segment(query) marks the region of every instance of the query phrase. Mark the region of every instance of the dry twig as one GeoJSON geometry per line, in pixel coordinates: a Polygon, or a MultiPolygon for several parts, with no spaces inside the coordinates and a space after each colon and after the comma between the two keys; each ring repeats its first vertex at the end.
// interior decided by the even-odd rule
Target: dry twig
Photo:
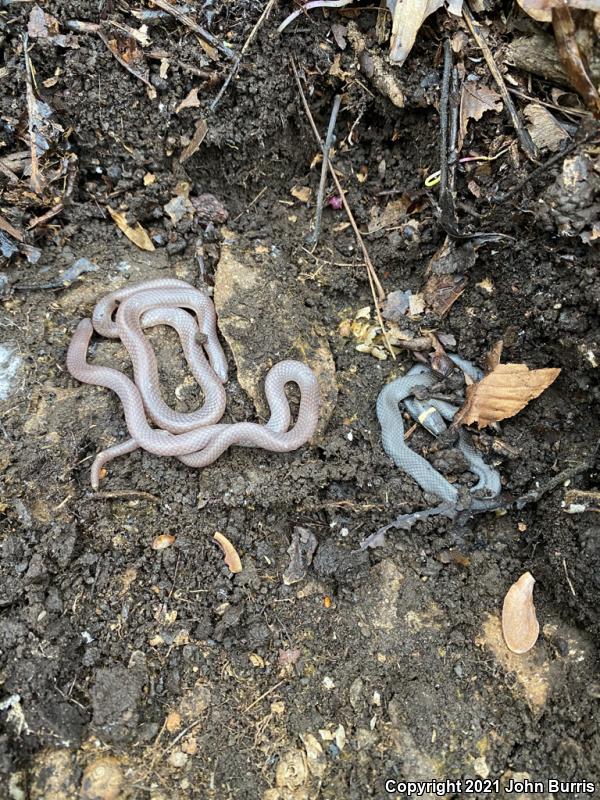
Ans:
{"type": "Polygon", "coordinates": [[[329,164],[329,155],[332,145],[334,136],[335,126],[341,102],[341,96],[336,94],[334,101],[323,151],[323,157],[319,188],[317,198],[315,220],[313,229],[305,239],[305,243],[310,247],[315,247],[318,241],[320,233],[325,190],[329,164]]]}
{"type": "Polygon", "coordinates": [[[168,0],[153,0],[153,4],[164,11],[170,14],[183,24],[195,32],[208,47],[203,47],[208,55],[214,58],[214,54],[211,53],[209,48],[216,50],[229,59],[234,59],[234,54],[231,48],[221,42],[215,37],[195,22],[190,16],[171,4],[168,0]]]}
{"type": "MultiPolygon", "coordinates": [[[[329,160],[329,170],[356,238],[358,244],[362,252],[366,266],[369,283],[375,306],[376,315],[385,340],[386,346],[392,357],[395,361],[395,354],[391,346],[378,304],[385,299],[385,293],[378,278],[362,236],[346,199],[345,193],[342,188],[336,173],[329,160]]],[[[307,118],[319,147],[323,149],[323,142],[317,128],[305,95],[294,59],[290,56],[290,61],[296,82],[307,118]]]]}
{"type": "Polygon", "coordinates": [[[483,37],[477,24],[466,2],[464,2],[462,10],[463,16],[471,33],[482,53],[501,94],[522,147],[524,151],[531,160],[537,160],[538,152],[527,129],[522,123],[516,108],[507,88],[501,73],[496,64],[491,50],[483,37]]]}
{"type": "Polygon", "coordinates": [[[217,95],[212,102],[209,110],[213,113],[231,82],[239,70],[242,58],[253,41],[258,31],[264,22],[268,18],[276,0],[269,0],[257,22],[248,36],[239,54],[236,58],[232,67],[217,95]]]}

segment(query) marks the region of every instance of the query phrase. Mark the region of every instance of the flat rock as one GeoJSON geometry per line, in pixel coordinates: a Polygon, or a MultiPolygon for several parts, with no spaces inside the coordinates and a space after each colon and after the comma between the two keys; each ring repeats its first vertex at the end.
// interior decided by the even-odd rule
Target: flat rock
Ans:
{"type": "Polygon", "coordinates": [[[278,258],[265,258],[264,246],[245,245],[228,234],[223,245],[215,279],[214,299],[219,321],[219,329],[232,351],[236,366],[238,382],[251,398],[259,415],[268,419],[269,413],[263,390],[265,375],[269,368],[279,361],[291,358],[305,362],[313,369],[318,379],[321,392],[321,410],[315,440],[320,441],[337,401],[337,386],[335,378],[335,365],[324,330],[302,302],[299,289],[292,281],[285,282],[279,277],[278,258]]]}

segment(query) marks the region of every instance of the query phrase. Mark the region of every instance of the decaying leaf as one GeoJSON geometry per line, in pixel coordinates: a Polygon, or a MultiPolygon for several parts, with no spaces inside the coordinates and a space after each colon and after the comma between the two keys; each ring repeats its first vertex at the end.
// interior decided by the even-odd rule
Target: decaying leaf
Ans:
{"type": "Polygon", "coordinates": [[[498,364],[495,369],[478,382],[466,387],[466,401],[455,417],[455,424],[469,425],[475,423],[481,428],[515,415],[553,383],[561,372],[559,368],[530,369],[524,364],[498,364]]]}
{"type": "Polygon", "coordinates": [[[462,85],[460,105],[460,121],[458,150],[460,150],[466,134],[469,119],[480,120],[485,112],[492,111],[498,112],[502,110],[503,106],[500,95],[493,89],[482,84],[477,81],[470,81],[466,80],[462,85]]]}
{"type": "Polygon", "coordinates": [[[185,216],[191,217],[194,213],[194,207],[189,197],[191,187],[189,183],[184,181],[180,181],[175,188],[176,195],[163,207],[175,227],[185,216]]]}
{"type": "Polygon", "coordinates": [[[35,193],[40,195],[46,185],[46,180],[40,170],[40,160],[50,149],[52,144],[57,142],[64,130],[53,118],[53,109],[45,102],[38,98],[35,91],[34,70],[27,52],[27,44],[25,44],[24,51],[26,70],[26,88],[28,119],[28,129],[30,142],[31,166],[30,186],[35,193]]]}
{"type": "Polygon", "coordinates": [[[489,373],[496,369],[500,362],[503,349],[503,340],[500,340],[495,343],[487,354],[485,359],[486,365],[486,371],[489,373]]]}
{"type": "Polygon", "coordinates": [[[411,204],[411,199],[407,194],[402,196],[387,203],[384,209],[380,210],[375,205],[370,212],[370,219],[368,225],[368,230],[370,234],[383,229],[397,226],[402,220],[406,218],[407,210],[411,204]]]}
{"type": "Polygon", "coordinates": [[[390,292],[382,306],[381,312],[384,319],[395,322],[399,322],[403,321],[408,317],[415,317],[421,315],[425,309],[425,301],[423,295],[420,293],[413,294],[410,290],[390,292]]]}
{"type": "Polygon", "coordinates": [[[436,316],[443,317],[465,290],[468,280],[463,274],[451,274],[435,275],[430,276],[423,290],[423,295],[426,307],[436,316]]]}
{"type": "Polygon", "coordinates": [[[511,651],[517,654],[523,654],[529,651],[535,644],[539,635],[539,624],[537,620],[533,599],[533,589],[535,581],[530,572],[526,572],[509,588],[504,600],[502,614],[502,630],[504,639],[507,646],[511,651]]]}
{"type": "Polygon", "coordinates": [[[149,80],[150,71],[144,53],[134,37],[123,31],[112,27],[106,31],[101,28],[97,31],[98,35],[118,62],[133,75],[144,83],[148,88],[148,95],[154,100],[157,95],[156,90],[149,80]]]}
{"type": "Polygon", "coordinates": [[[184,163],[186,161],[198,150],[208,131],[208,125],[205,119],[201,118],[196,121],[194,133],[190,142],[184,149],[181,154],[179,159],[180,163],[184,163]]]}
{"type": "Polygon", "coordinates": [[[175,111],[178,115],[182,109],[188,108],[199,107],[200,103],[198,96],[199,87],[193,87],[185,98],[180,102],[175,111]]]}
{"type": "Polygon", "coordinates": [[[524,110],[524,114],[530,122],[528,129],[535,145],[541,149],[546,148],[552,151],[558,151],[562,144],[566,139],[570,138],[568,133],[549,110],[539,104],[531,103],[524,110]]]}
{"type": "Polygon", "coordinates": [[[311,187],[295,185],[290,191],[291,195],[300,201],[304,203],[308,203],[311,197],[312,191],[311,187]]]}
{"type": "Polygon", "coordinates": [[[292,541],[287,551],[290,556],[290,562],[283,575],[283,581],[285,585],[291,585],[300,581],[305,577],[306,571],[311,562],[318,543],[314,534],[310,529],[299,526],[295,526],[292,533],[292,541]]]}
{"type": "Polygon", "coordinates": [[[477,259],[477,250],[471,241],[459,242],[447,236],[443,243],[430,260],[426,270],[426,274],[439,275],[448,275],[458,273],[466,273],[473,267],[477,259]]]}
{"type": "Polygon", "coordinates": [[[580,47],[576,37],[576,26],[568,4],[564,2],[552,9],[552,22],[559,55],[566,73],[571,84],[583,99],[596,118],[600,117],[600,95],[591,75],[586,56],[580,47]]]}
{"type": "Polygon", "coordinates": [[[242,567],[241,560],[233,544],[220,532],[216,532],[212,538],[218,543],[223,552],[225,562],[231,572],[235,574],[242,572],[242,567]]]}
{"type": "Polygon", "coordinates": [[[108,211],[113,220],[126,237],[142,250],[150,251],[154,251],[155,248],[146,230],[142,227],[140,223],[136,221],[135,226],[130,226],[127,221],[125,216],[119,212],[114,210],[110,206],[106,206],[108,211]]]}

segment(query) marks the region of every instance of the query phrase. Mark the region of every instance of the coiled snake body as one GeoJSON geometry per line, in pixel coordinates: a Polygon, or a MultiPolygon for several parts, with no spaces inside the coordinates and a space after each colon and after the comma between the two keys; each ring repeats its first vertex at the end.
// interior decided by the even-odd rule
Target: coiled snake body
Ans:
{"type": "Polygon", "coordinates": [[[281,452],[297,449],[311,438],[317,426],[319,409],[319,386],[313,371],[303,363],[292,360],[281,361],[271,368],[265,379],[265,392],[271,415],[266,425],[244,422],[228,424],[218,422],[225,410],[226,398],[223,382],[227,380],[227,362],[217,335],[216,314],[209,296],[182,281],[173,279],[157,279],[129,286],[108,295],[96,305],[92,318],[79,323],[68,348],[67,367],[72,376],[85,383],[100,385],[112,389],[120,398],[131,438],[99,453],[92,466],[91,481],[94,488],[98,488],[102,466],[115,457],[142,448],[157,455],[176,456],[188,466],[203,467],[211,463],[232,445],[255,447],[281,452]],[[155,354],[143,331],[155,325],[168,325],[177,331],[190,370],[204,392],[204,405],[193,413],[183,413],[173,410],[162,400],[158,383],[158,371],[155,354]],[[104,336],[121,339],[131,357],[134,373],[134,382],[119,370],[87,363],[87,349],[94,330],[104,336]],[[296,382],[302,394],[296,423],[290,429],[291,411],[284,389],[287,382],[296,382]],[[147,416],[159,427],[150,427],[147,416]]]}
{"type": "MultiPolygon", "coordinates": [[[[451,404],[433,399],[424,404],[411,397],[417,386],[431,387],[438,381],[431,369],[423,365],[416,365],[405,375],[389,383],[381,391],[377,400],[377,414],[381,427],[383,448],[398,467],[414,479],[424,491],[437,496],[445,503],[456,506],[459,496],[458,489],[445,478],[424,458],[412,450],[404,441],[404,425],[398,403],[404,402],[409,413],[436,436],[447,428],[442,418],[451,420],[458,409],[451,404]]],[[[466,431],[460,430],[459,435],[459,446],[472,472],[479,478],[479,482],[471,489],[471,493],[484,494],[489,498],[497,496],[501,489],[500,477],[498,472],[485,463],[471,442],[466,431]]],[[[480,380],[483,374],[473,365],[457,356],[451,355],[451,360],[474,380],[480,380]]],[[[477,505],[478,499],[474,497],[473,506],[477,505]]]]}

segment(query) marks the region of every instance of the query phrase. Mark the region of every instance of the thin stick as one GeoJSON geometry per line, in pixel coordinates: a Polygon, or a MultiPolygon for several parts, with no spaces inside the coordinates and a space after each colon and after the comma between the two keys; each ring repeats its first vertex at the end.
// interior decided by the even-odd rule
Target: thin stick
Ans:
{"type": "Polygon", "coordinates": [[[448,116],[450,85],[450,81],[452,66],[452,51],[450,42],[447,38],[444,42],[444,63],[440,101],[440,171],[440,197],[446,192],[448,179],[448,116]]]}
{"type": "Polygon", "coordinates": [[[574,141],[566,148],[561,152],[556,154],[535,169],[527,176],[515,186],[507,192],[493,198],[494,202],[500,203],[505,201],[538,176],[556,164],[564,160],[566,156],[579,147],[584,145],[590,141],[599,132],[595,131],[588,134],[582,139],[574,141]]]}
{"type": "Polygon", "coordinates": [[[489,69],[500,91],[523,150],[531,160],[536,160],[538,156],[538,151],[528,131],[521,122],[519,115],[490,49],[480,31],[466,2],[462,6],[463,16],[472,35],[483,54],[489,69]]]}
{"type": "Polygon", "coordinates": [[[215,37],[195,22],[188,14],[184,13],[166,0],[153,0],[153,4],[174,17],[193,31],[210,46],[215,49],[229,59],[234,58],[234,54],[231,48],[221,42],[215,37]]]}
{"type": "MultiPolygon", "coordinates": [[[[379,307],[379,303],[385,298],[385,293],[378,278],[366,247],[346,198],[345,193],[341,186],[336,173],[329,160],[329,169],[338,193],[341,197],[344,208],[364,258],[369,283],[374,302],[376,315],[388,350],[394,360],[396,358],[388,338],[379,307]]],[[[318,144],[322,149],[323,143],[304,93],[294,59],[290,56],[290,61],[306,115],[318,144]]]]}
{"type": "Polygon", "coordinates": [[[317,199],[315,219],[313,230],[305,239],[305,243],[310,247],[315,247],[318,241],[321,229],[323,206],[329,163],[329,155],[332,145],[337,117],[341,102],[341,95],[336,95],[334,100],[324,147],[323,150],[323,157],[320,181],[317,199]]]}
{"type": "Polygon", "coordinates": [[[496,511],[522,510],[526,505],[537,502],[545,495],[553,491],[562,484],[581,474],[594,468],[597,455],[597,451],[589,461],[580,463],[571,468],[564,470],[538,489],[532,490],[515,499],[503,500],[499,498],[492,498],[486,502],[481,504],[479,508],[468,508],[460,511],[455,504],[442,504],[436,507],[425,509],[409,514],[403,514],[364,539],[361,543],[361,549],[373,548],[383,546],[385,542],[385,533],[394,528],[399,528],[403,530],[410,530],[417,521],[434,516],[445,516],[452,520],[458,520],[460,525],[464,525],[468,520],[476,515],[496,511]]]}
{"type": "Polygon", "coordinates": [[[243,713],[246,713],[248,711],[286,682],[286,679],[284,678],[267,690],[261,695],[257,698],[249,705],[243,709],[243,713]]]}
{"type": "Polygon", "coordinates": [[[571,591],[574,597],[575,595],[576,597],[576,593],[570,578],[567,569],[566,560],[564,557],[562,561],[567,582],[571,591]]]}
{"type": "Polygon", "coordinates": [[[452,51],[450,42],[447,38],[444,42],[444,64],[440,102],[440,191],[439,195],[440,217],[440,223],[443,229],[451,235],[458,236],[458,225],[456,214],[453,191],[455,178],[456,162],[455,143],[456,135],[456,70],[452,70],[452,51]],[[454,162],[452,166],[452,172],[450,176],[449,149],[454,153],[454,162]],[[450,137],[450,148],[448,138],[449,132],[451,126],[450,137]],[[452,96],[452,105],[450,101],[452,96]]]}
{"type": "Polygon", "coordinates": [[[510,94],[514,95],[520,98],[557,111],[566,116],[592,117],[592,115],[590,111],[579,109],[566,107],[562,107],[556,104],[544,101],[538,98],[528,95],[517,90],[512,87],[507,87],[510,94]]]}
{"type": "Polygon", "coordinates": [[[229,85],[239,70],[242,58],[253,41],[258,31],[264,22],[268,17],[276,1],[277,0],[269,0],[257,22],[247,38],[242,48],[221,88],[209,107],[210,112],[214,112],[221,99],[225,93],[229,85]]]}

